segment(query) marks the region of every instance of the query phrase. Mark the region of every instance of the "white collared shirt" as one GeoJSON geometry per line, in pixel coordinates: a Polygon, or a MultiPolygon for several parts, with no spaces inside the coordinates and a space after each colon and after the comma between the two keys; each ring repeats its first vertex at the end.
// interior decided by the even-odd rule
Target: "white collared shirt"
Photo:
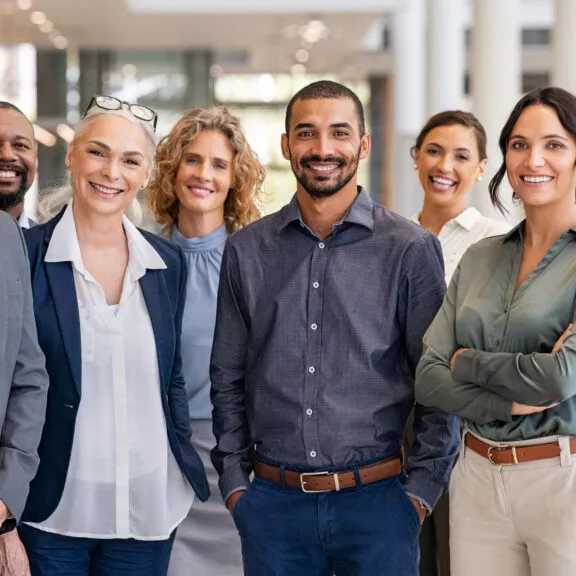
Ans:
{"type": "Polygon", "coordinates": [[[116,307],[106,304],[104,291],[83,265],[71,203],[54,230],[45,258],[46,262],[72,261],[80,321],[82,366],[82,390],[68,472],[62,498],[53,514],[45,521],[32,525],[40,529],[70,536],[96,538],[133,538],[141,540],[165,540],[186,516],[194,498],[193,490],[178,466],[169,445],[161,397],[160,380],[154,334],[139,280],[150,269],[165,269],[166,265],[160,256],[125,216],[123,223],[129,247],[129,257],[120,302],[116,307]]]}
{"type": "MultiPolygon", "coordinates": [[[[466,250],[473,244],[487,237],[499,235],[507,233],[511,227],[507,222],[484,217],[475,207],[469,207],[453,219],[447,222],[442,228],[438,236],[442,249],[444,259],[446,284],[449,284],[453,274],[466,250]]],[[[412,216],[412,221],[420,225],[419,213],[412,216]]]]}
{"type": "Polygon", "coordinates": [[[29,229],[30,227],[30,222],[24,210],[23,210],[20,215],[18,221],[18,223],[22,229],[29,229]]]}

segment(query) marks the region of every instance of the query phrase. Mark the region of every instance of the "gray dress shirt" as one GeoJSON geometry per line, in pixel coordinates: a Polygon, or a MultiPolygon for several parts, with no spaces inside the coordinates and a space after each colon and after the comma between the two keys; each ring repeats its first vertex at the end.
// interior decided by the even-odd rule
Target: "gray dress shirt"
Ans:
{"type": "MultiPolygon", "coordinates": [[[[400,450],[406,418],[414,404],[414,372],[421,353],[422,337],[442,301],[445,288],[440,244],[430,233],[373,202],[362,189],[352,207],[328,238],[320,240],[301,220],[296,198],[281,210],[230,236],[223,256],[211,369],[214,428],[218,443],[211,456],[220,477],[220,488],[224,497],[248,485],[253,451],[262,459],[296,469],[310,470],[355,464],[392,456],[400,450]]],[[[415,406],[415,442],[408,466],[407,491],[431,507],[445,488],[459,443],[458,420],[439,410],[415,406]]]]}
{"type": "Polygon", "coordinates": [[[576,228],[565,231],[524,282],[515,290],[522,254],[524,221],[506,235],[485,239],[471,247],[464,256],[452,280],[442,307],[424,338],[425,351],[418,367],[416,379],[416,396],[418,401],[429,406],[436,406],[465,418],[471,430],[484,437],[497,441],[514,441],[554,435],[576,435],[576,334],[571,335],[557,354],[550,354],[555,342],[574,319],[576,299],[576,228]],[[560,402],[558,406],[531,416],[511,416],[512,401],[524,404],[542,406],[560,402]],[[449,368],[450,358],[459,347],[470,348],[457,356],[453,375],[449,368]]]}

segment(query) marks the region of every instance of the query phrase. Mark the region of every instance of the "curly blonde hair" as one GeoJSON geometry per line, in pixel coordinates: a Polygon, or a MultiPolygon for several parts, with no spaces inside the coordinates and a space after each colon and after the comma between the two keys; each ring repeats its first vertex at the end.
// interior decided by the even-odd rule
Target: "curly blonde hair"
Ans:
{"type": "Polygon", "coordinates": [[[262,187],[265,175],[265,171],[248,142],[238,119],[225,107],[219,106],[205,109],[195,109],[188,112],[178,121],[169,134],[161,140],[156,151],[155,164],[155,173],[148,187],[147,196],[148,208],[159,223],[165,226],[165,232],[169,232],[176,222],[178,217],[179,203],[174,184],[185,151],[200,132],[208,130],[218,131],[228,139],[234,153],[233,166],[233,183],[224,205],[224,219],[227,230],[231,233],[261,217],[259,205],[262,197],[262,187]]]}

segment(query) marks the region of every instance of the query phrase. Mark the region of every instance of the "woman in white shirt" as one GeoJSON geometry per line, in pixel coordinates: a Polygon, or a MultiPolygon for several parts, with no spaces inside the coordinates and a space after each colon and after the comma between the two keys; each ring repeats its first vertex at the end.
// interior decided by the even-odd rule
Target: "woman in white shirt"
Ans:
{"type": "MultiPolygon", "coordinates": [[[[412,218],[414,222],[424,227],[437,236],[441,244],[444,258],[446,283],[448,284],[464,252],[473,244],[486,237],[504,234],[511,228],[505,221],[484,217],[476,208],[467,206],[467,196],[474,183],[481,180],[487,163],[485,130],[477,118],[468,112],[456,110],[441,112],[431,117],[421,130],[411,151],[424,195],[424,203],[421,211],[412,218]]],[[[433,513],[424,523],[420,538],[421,555],[420,576],[450,576],[449,545],[448,496],[444,495],[439,501],[433,513]]]]}
{"type": "Polygon", "coordinates": [[[411,151],[424,195],[424,203],[421,211],[413,216],[413,220],[437,236],[442,246],[445,263],[446,281],[449,282],[460,259],[469,246],[486,237],[504,234],[511,228],[506,221],[487,218],[474,208],[467,206],[467,196],[474,183],[481,180],[487,164],[485,131],[478,119],[470,113],[457,110],[441,112],[431,117],[421,130],[411,151]]]}
{"type": "Polygon", "coordinates": [[[70,146],[65,160],[71,175],[72,197],[66,207],[52,220],[31,230],[27,237],[39,340],[46,357],[50,383],[46,422],[39,450],[41,465],[32,486],[19,533],[28,555],[32,576],[165,576],[176,527],[186,516],[196,493],[203,501],[210,495],[203,466],[191,443],[186,393],[181,372],[180,336],[186,286],[186,264],[181,250],[165,240],[136,228],[124,214],[149,179],[153,162],[156,113],[148,108],[103,96],[94,96],[70,146]]]}

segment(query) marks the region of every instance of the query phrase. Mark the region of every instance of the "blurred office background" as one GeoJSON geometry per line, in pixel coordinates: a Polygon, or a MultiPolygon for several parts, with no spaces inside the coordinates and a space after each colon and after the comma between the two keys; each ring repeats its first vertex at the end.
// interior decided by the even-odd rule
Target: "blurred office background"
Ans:
{"type": "MultiPolygon", "coordinates": [[[[376,199],[407,217],[421,205],[421,195],[408,151],[427,116],[446,108],[462,108],[473,111],[486,126],[489,138],[490,176],[502,161],[497,148],[498,133],[517,98],[528,89],[552,83],[576,92],[576,63],[572,44],[576,31],[576,0],[0,0],[0,98],[17,104],[35,122],[40,166],[37,187],[27,198],[27,211],[33,215],[37,192],[63,181],[65,150],[81,111],[95,92],[149,105],[160,113],[159,136],[165,135],[183,110],[216,103],[228,105],[242,120],[251,143],[267,168],[265,211],[269,212],[286,203],[296,188],[289,164],[281,156],[279,142],[283,127],[285,106],[295,91],[312,80],[326,78],[342,81],[356,90],[366,107],[373,144],[371,158],[361,166],[360,180],[376,199]]],[[[487,215],[493,214],[487,192],[489,176],[475,190],[471,202],[487,215]]]]}

